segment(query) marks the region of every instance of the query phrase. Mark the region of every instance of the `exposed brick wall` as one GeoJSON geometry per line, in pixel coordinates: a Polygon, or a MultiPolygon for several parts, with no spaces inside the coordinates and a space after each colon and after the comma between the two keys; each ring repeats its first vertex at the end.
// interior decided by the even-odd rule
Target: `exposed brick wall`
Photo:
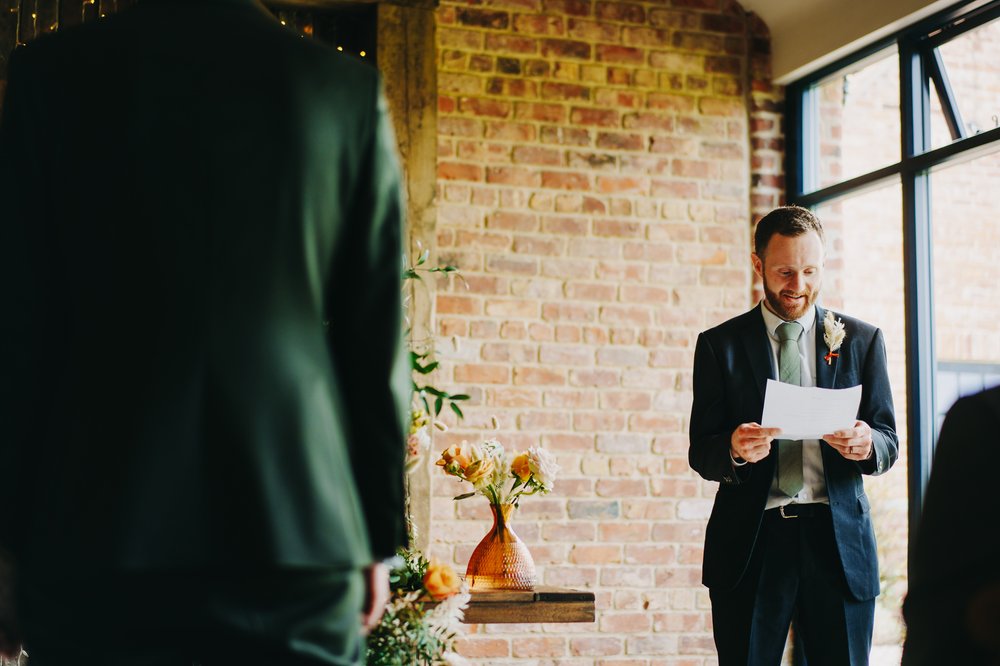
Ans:
{"type": "MultiPolygon", "coordinates": [[[[767,79],[766,31],[729,0],[610,2],[586,0],[493,0],[486,5],[444,1],[438,10],[439,82],[439,183],[437,240],[440,257],[461,267],[469,286],[439,284],[436,305],[442,383],[473,395],[463,425],[435,438],[435,448],[485,435],[479,428],[496,414],[507,450],[540,444],[554,452],[564,470],[552,496],[526,498],[513,524],[534,555],[543,584],[589,588],[597,592],[597,625],[497,625],[473,628],[461,651],[482,664],[541,658],[562,664],[714,664],[707,591],[699,584],[704,527],[716,488],[689,471],[686,455],[693,343],[698,332],[746,309],[752,300],[748,252],[751,214],[751,163],[762,174],[752,182],[755,211],[780,198],[780,129],[776,106],[780,96],[767,79]]],[[[432,553],[462,567],[488,526],[488,508],[481,498],[452,502],[461,487],[441,476],[434,481],[432,553]]]]}

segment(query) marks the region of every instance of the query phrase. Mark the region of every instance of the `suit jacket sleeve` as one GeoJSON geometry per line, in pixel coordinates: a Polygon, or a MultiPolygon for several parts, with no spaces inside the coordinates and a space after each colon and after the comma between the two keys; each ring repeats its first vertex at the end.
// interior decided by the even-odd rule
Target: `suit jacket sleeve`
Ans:
{"type": "Polygon", "coordinates": [[[335,352],[338,378],[347,426],[347,442],[374,559],[391,557],[397,548],[406,544],[406,520],[404,490],[405,434],[411,387],[408,354],[404,344],[401,295],[403,219],[404,211],[396,144],[381,86],[376,84],[368,110],[373,120],[364,147],[357,192],[346,220],[348,242],[334,275],[345,282],[330,291],[329,312],[331,345],[335,352]]]}
{"type": "Polygon", "coordinates": [[[708,335],[702,333],[698,338],[696,345],[693,374],[693,388],[694,398],[689,429],[689,465],[705,479],[728,484],[738,484],[748,480],[753,465],[734,466],[730,453],[730,442],[735,425],[730,420],[725,391],[727,383],[722,363],[708,335]]]}
{"type": "Polygon", "coordinates": [[[0,129],[0,298],[4,310],[0,323],[0,466],[4,480],[0,485],[0,546],[12,547],[17,539],[19,512],[18,502],[23,490],[33,428],[39,425],[39,410],[44,402],[41,395],[46,382],[53,380],[45,366],[54,354],[53,347],[43,354],[52,326],[47,322],[54,301],[49,286],[51,279],[43,250],[44,226],[44,198],[42,194],[42,177],[37,144],[33,146],[33,111],[31,77],[25,70],[24,50],[19,48],[12,55],[0,129]]]}
{"type": "Polygon", "coordinates": [[[897,460],[899,446],[896,431],[893,404],[887,369],[887,359],[884,339],[880,329],[876,329],[862,368],[862,398],[859,418],[872,428],[873,455],[870,459],[857,463],[862,474],[879,475],[889,470],[897,460]]]}

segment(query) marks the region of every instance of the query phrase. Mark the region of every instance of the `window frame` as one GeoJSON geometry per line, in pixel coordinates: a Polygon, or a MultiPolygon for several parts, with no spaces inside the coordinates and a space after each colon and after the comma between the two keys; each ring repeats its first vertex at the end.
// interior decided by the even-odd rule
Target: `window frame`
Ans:
{"type": "Polygon", "coordinates": [[[908,456],[908,539],[911,556],[926,484],[929,478],[937,429],[935,393],[936,354],[933,324],[934,320],[930,169],[971,159],[1000,149],[1000,126],[966,137],[963,128],[953,126],[959,119],[945,74],[941,69],[937,47],[1000,16],[1000,0],[973,0],[962,2],[876,42],[786,86],[786,197],[788,202],[809,208],[851,194],[856,194],[899,178],[902,186],[904,290],[908,456]],[[899,162],[823,187],[807,190],[808,180],[816,173],[814,144],[817,136],[813,90],[818,83],[895,45],[899,59],[901,148],[899,162]],[[933,80],[952,135],[961,137],[946,145],[931,150],[930,123],[930,98],[933,80]]]}

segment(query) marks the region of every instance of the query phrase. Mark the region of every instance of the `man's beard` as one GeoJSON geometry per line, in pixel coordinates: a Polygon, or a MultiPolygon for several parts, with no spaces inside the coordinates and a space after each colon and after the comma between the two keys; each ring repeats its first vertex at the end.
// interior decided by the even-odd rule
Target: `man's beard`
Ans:
{"type": "Polygon", "coordinates": [[[808,290],[800,294],[795,294],[787,291],[781,292],[793,296],[805,295],[807,297],[798,300],[799,305],[794,305],[790,308],[783,303],[778,292],[771,291],[765,279],[763,286],[767,303],[771,310],[782,319],[786,321],[793,321],[798,319],[805,315],[811,307],[813,307],[818,296],[818,290],[808,290]]]}

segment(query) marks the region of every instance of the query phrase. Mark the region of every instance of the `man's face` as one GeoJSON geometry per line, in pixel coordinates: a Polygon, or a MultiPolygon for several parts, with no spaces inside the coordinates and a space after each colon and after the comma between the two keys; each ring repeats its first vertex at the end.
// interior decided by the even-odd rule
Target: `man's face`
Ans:
{"type": "Polygon", "coordinates": [[[814,230],[797,236],[772,235],[762,257],[752,253],[754,271],[762,278],[765,295],[765,304],[774,314],[787,321],[799,319],[814,305],[819,294],[822,282],[822,273],[825,256],[821,239],[814,230]]]}

